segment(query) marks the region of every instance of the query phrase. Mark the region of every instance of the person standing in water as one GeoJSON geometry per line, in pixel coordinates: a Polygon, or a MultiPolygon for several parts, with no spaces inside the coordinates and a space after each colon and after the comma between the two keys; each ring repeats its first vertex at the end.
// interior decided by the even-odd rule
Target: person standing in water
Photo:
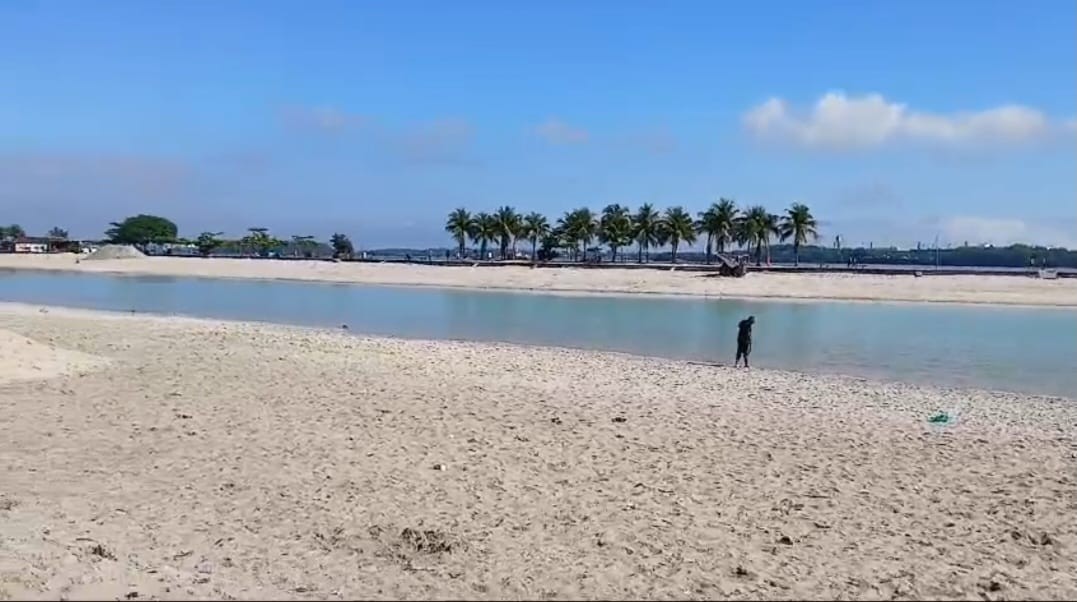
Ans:
{"type": "Polygon", "coordinates": [[[736,357],[734,367],[738,366],[741,359],[743,357],[745,367],[749,368],[749,355],[751,351],[752,341],[752,327],[754,323],[754,316],[749,316],[747,319],[740,321],[738,325],[737,348],[736,357]]]}

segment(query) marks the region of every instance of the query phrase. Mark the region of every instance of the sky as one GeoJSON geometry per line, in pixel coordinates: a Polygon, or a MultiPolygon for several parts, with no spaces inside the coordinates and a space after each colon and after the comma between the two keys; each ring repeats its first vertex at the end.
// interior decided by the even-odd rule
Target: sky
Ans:
{"type": "Polygon", "coordinates": [[[1077,247],[1077,4],[1071,0],[823,1],[466,1],[98,1],[0,1],[0,221],[40,233],[59,225],[78,237],[100,237],[109,222],[142,212],[170,217],[188,237],[206,230],[236,235],[256,225],[282,236],[349,234],[358,247],[446,245],[445,215],[455,207],[492,211],[502,204],[555,217],[578,206],[682,205],[694,213],[723,197],[780,212],[796,201],[811,206],[827,245],[839,234],[847,244],[890,245],[1032,242],[1077,247]]]}

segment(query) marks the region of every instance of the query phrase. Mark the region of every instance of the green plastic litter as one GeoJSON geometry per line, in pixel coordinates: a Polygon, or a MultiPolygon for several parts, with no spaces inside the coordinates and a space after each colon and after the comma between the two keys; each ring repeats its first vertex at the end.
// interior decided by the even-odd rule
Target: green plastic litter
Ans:
{"type": "Polygon", "coordinates": [[[946,423],[950,421],[949,415],[943,412],[940,412],[928,418],[930,423],[946,423]]]}

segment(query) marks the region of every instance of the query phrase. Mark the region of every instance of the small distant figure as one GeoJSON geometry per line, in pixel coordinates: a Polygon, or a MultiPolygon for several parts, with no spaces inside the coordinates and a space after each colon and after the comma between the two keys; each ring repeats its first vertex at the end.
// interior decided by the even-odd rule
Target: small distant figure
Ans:
{"type": "Polygon", "coordinates": [[[734,367],[738,366],[742,357],[745,369],[749,367],[749,356],[751,351],[752,341],[752,327],[754,323],[754,316],[751,316],[739,322],[738,326],[737,347],[736,357],[734,367]]]}

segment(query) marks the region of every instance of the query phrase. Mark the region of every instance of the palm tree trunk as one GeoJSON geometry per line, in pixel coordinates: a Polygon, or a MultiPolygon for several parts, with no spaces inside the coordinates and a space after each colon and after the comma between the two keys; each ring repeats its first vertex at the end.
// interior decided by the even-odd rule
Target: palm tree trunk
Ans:
{"type": "Polygon", "coordinates": [[[535,264],[537,261],[537,248],[538,240],[537,236],[531,239],[532,249],[532,264],[535,264]]]}
{"type": "Polygon", "coordinates": [[[762,253],[763,249],[761,240],[755,241],[756,267],[761,266],[762,258],[762,253]]]}
{"type": "Polygon", "coordinates": [[[678,243],[675,241],[671,241],[671,260],[673,264],[676,264],[677,260],[676,258],[677,254],[678,243]]]}
{"type": "Polygon", "coordinates": [[[638,242],[638,263],[642,264],[643,262],[643,245],[641,241],[639,244],[638,242]]]}
{"type": "Polygon", "coordinates": [[[795,241],[793,246],[794,246],[795,267],[799,267],[799,243],[795,241]]]}
{"type": "Polygon", "coordinates": [[[706,262],[709,266],[712,262],[712,244],[713,242],[712,235],[708,233],[707,241],[706,254],[706,262]]]}

